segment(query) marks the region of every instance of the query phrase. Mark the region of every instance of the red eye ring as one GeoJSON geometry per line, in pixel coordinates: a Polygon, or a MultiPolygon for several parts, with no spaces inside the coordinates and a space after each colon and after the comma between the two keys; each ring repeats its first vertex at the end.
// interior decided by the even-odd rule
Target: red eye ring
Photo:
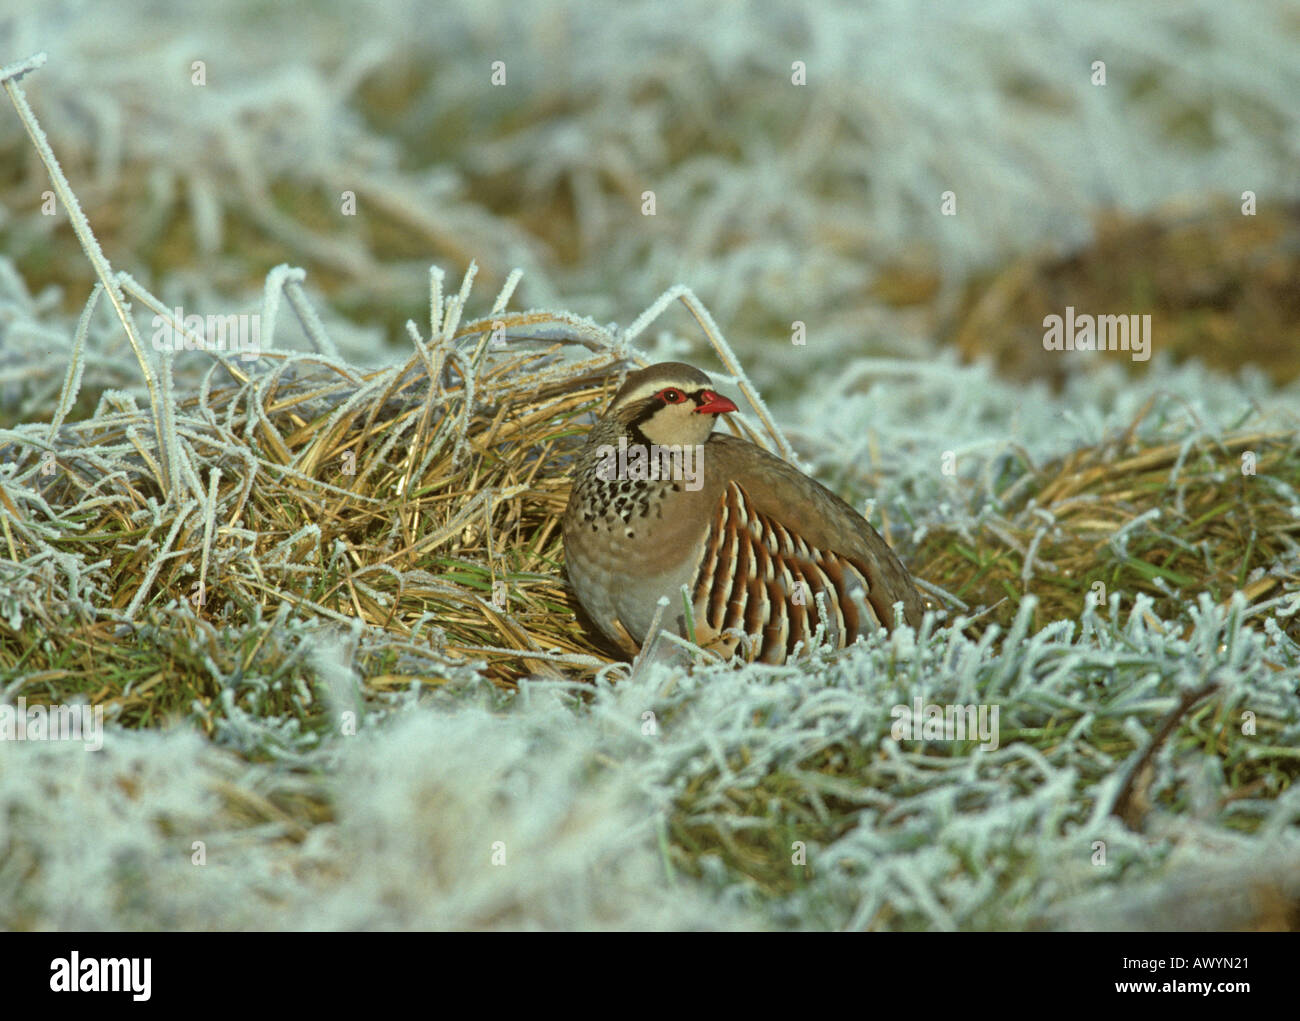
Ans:
{"type": "Polygon", "coordinates": [[[686,399],[684,394],[681,391],[674,388],[667,388],[657,395],[667,404],[676,404],[681,403],[686,399]]]}

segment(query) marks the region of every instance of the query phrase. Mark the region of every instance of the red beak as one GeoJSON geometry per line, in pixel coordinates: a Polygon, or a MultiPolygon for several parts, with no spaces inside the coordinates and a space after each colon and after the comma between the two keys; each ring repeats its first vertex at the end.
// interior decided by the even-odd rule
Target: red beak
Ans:
{"type": "Polygon", "coordinates": [[[696,409],[697,413],[714,414],[733,412],[738,410],[737,406],[729,399],[710,390],[703,390],[700,396],[702,401],[696,409]]]}

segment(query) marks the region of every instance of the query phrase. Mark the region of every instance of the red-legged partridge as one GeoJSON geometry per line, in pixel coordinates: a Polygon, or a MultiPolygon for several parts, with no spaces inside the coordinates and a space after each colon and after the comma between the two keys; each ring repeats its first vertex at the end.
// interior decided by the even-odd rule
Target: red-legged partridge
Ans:
{"type": "Polygon", "coordinates": [[[635,654],[648,637],[662,595],[670,600],[659,626],[685,636],[693,629],[696,643],[729,655],[738,648],[749,659],[783,663],[799,643],[809,646],[821,622],[825,640],[838,649],[895,620],[893,604],[901,603],[906,623],[919,627],[925,607],[910,575],[880,534],[851,507],[813,479],[748,441],[712,432],[717,416],[737,410],[734,402],[716,392],[706,374],[687,364],[669,361],[630,374],[581,450],[562,527],[568,574],[581,605],[601,631],[629,654],[635,654]],[[692,621],[687,621],[682,585],[692,604],[692,621]]]}

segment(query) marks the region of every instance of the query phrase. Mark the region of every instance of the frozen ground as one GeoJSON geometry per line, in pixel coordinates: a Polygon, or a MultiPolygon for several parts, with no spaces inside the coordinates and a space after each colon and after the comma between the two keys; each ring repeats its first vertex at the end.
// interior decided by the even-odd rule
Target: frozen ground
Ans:
{"type": "MultiPolygon", "coordinates": [[[[253,223],[295,261],[329,266],[343,288],[427,302],[427,263],[467,251],[491,278],[526,269],[514,307],[554,306],[627,324],[669,284],[687,283],[714,313],[808,462],[830,476],[884,457],[879,501],[906,504],[914,530],[975,518],[936,466],[947,449],[977,468],[1016,444],[1038,461],[1102,439],[1158,394],[1153,434],[1167,440],[1251,425],[1295,430],[1296,395],[1249,371],[1230,379],[1156,356],[1135,380],[1110,367],[1076,376],[1062,393],[1006,383],[939,350],[903,316],[876,308],[863,290],[880,264],[924,248],[951,282],[1008,254],[1079,243],[1102,205],[1137,211],[1204,195],[1294,197],[1300,192],[1296,5],[1193,0],[1151,13],[1140,3],[1001,2],[963,4],[826,3],[803,15],[766,3],[576,5],[477,3],[431,16],[427,4],[391,2],[289,17],[263,5],[0,5],[0,64],[47,50],[50,63],[23,83],[64,165],[90,168],[72,183],[91,212],[119,192],[130,211],[183,202],[194,225],[190,243],[213,270],[166,273],[130,242],[152,243],[147,224],[115,235],[107,255],[169,301],[258,303],[256,292],[221,293],[231,223],[253,223]],[[355,232],[334,238],[283,211],[271,182],[303,191],[356,189],[364,206],[386,197],[430,237],[428,259],[393,259],[355,232]],[[487,199],[486,177],[526,205],[565,190],[579,227],[564,256],[487,199]],[[431,75],[394,125],[358,114],[361,83],[415,64],[431,75]],[[648,187],[659,194],[655,228],[629,229],[625,209],[648,187]],[[817,341],[799,350],[770,339],[795,317],[808,321],[817,341]],[[788,81],[794,60],[807,63],[811,110],[788,81]],[[187,69],[205,59],[210,83],[197,100],[187,69]],[[958,194],[958,217],[933,215],[946,188],[958,194]],[[498,58],[516,91],[484,86],[498,58]],[[1088,83],[1095,59],[1107,61],[1109,85],[1088,83]],[[415,171],[402,146],[425,143],[415,171]]],[[[44,928],[905,927],[1137,926],[1171,924],[1161,891],[1273,890],[1300,897],[1300,797],[1283,783],[1226,796],[1225,761],[1293,760],[1300,743],[1300,656],[1282,630],[1295,602],[1258,615],[1190,599],[1185,617],[1163,628],[1135,610],[1083,616],[992,647],[951,632],[881,638],[835,662],[604,682],[587,705],[563,685],[531,681],[509,698],[466,669],[431,702],[401,695],[376,704],[357,734],[308,741],[275,720],[232,716],[209,742],[183,721],[143,732],[110,727],[102,752],[71,745],[0,742],[0,925],[44,928]],[[1141,749],[1182,694],[1214,682],[1224,690],[1213,748],[1156,752],[1148,792],[1156,806],[1139,834],[1109,814],[1137,753],[1109,754],[1098,733],[1141,749]],[[893,741],[891,707],[923,700],[1000,707],[998,749],[893,741]],[[674,867],[670,844],[724,848],[694,856],[698,876],[674,867]],[[1267,745],[1242,748],[1245,712],[1266,723],[1267,745]],[[1016,736],[1060,728],[1049,755],[1016,736]],[[279,759],[251,766],[238,752],[269,746],[279,759]],[[312,826],[283,805],[322,805],[312,826]]],[[[32,271],[21,256],[0,266],[0,407],[48,416],[70,358],[77,316],[24,280],[32,271]]],[[[90,328],[84,387],[144,390],[119,326],[102,314],[90,328]]],[[[342,355],[362,365],[387,361],[406,339],[344,317],[307,283],[342,355]]],[[[303,632],[325,699],[358,683],[346,643],[303,632]]],[[[702,348],[684,320],[675,334],[645,338],[654,355],[700,356],[702,348]]],[[[30,208],[2,211],[15,249],[49,228],[30,208]]],[[[31,154],[9,104],[0,113],[0,151],[31,154]]]]}

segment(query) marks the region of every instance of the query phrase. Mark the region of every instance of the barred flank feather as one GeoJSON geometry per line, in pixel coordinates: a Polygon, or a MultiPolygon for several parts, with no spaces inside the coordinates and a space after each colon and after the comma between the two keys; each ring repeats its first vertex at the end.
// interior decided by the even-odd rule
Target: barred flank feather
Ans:
{"type": "Polygon", "coordinates": [[[718,634],[734,628],[751,639],[753,658],[766,662],[781,662],[793,655],[800,642],[806,647],[815,637],[819,623],[825,627],[825,641],[840,649],[883,625],[870,599],[873,594],[872,571],[867,563],[816,548],[767,515],[757,511],[742,484],[731,482],[718,506],[693,589],[697,617],[718,634]],[[857,606],[865,606],[870,619],[863,621],[857,606]],[[861,603],[854,599],[855,593],[864,597],[861,603]]]}

